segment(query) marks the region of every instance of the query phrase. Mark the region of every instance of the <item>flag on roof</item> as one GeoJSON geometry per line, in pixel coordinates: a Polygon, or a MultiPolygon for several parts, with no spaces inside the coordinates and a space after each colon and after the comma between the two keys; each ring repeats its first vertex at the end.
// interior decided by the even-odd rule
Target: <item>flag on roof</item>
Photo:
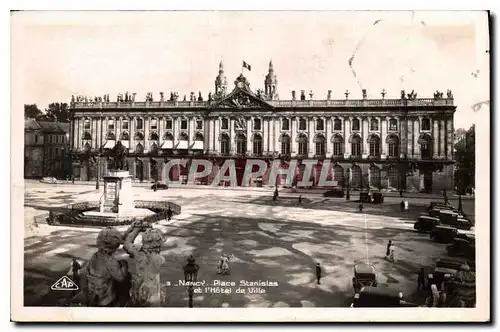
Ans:
{"type": "Polygon", "coordinates": [[[251,70],[251,65],[250,65],[244,61],[243,62],[243,68],[245,68],[249,70],[250,72],[251,70]]]}

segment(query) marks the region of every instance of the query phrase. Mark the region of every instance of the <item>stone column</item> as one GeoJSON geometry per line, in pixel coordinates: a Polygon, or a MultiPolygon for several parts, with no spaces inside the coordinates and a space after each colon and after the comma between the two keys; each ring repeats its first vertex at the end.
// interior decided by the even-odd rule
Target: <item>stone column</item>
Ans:
{"type": "Polygon", "coordinates": [[[330,122],[332,121],[330,117],[323,117],[324,127],[325,132],[326,134],[325,136],[326,140],[325,144],[326,144],[326,151],[327,156],[330,156],[333,152],[333,144],[331,143],[331,139],[332,135],[331,128],[333,124],[330,122]]]}
{"type": "Polygon", "coordinates": [[[380,117],[379,122],[380,120],[381,149],[382,147],[381,155],[381,159],[386,159],[388,154],[388,146],[387,142],[388,130],[388,124],[389,118],[387,117],[380,117]]]}
{"type": "Polygon", "coordinates": [[[369,144],[368,140],[369,134],[369,123],[370,117],[360,117],[362,134],[362,158],[365,159],[369,156],[369,144]]]}
{"type": "Polygon", "coordinates": [[[274,128],[274,123],[275,121],[279,122],[277,118],[276,120],[274,117],[270,117],[272,118],[269,118],[268,125],[269,130],[268,131],[268,152],[271,153],[275,150],[274,149],[273,136],[275,135],[274,128]]]}
{"type": "Polygon", "coordinates": [[[273,152],[277,152],[278,150],[277,146],[278,144],[278,138],[280,134],[281,130],[281,123],[276,119],[275,118],[274,123],[273,134],[271,138],[272,140],[273,152]]]}
{"type": "Polygon", "coordinates": [[[418,142],[420,134],[420,126],[422,119],[421,115],[418,118],[414,120],[413,142],[413,157],[417,159],[420,159],[421,155],[420,154],[420,146],[418,142]]]}
{"type": "MultiPolygon", "coordinates": [[[[136,121],[136,117],[131,117],[133,118],[129,118],[129,124],[130,128],[129,132],[130,134],[129,139],[130,137],[129,146],[129,151],[134,151],[135,149],[135,141],[134,137],[135,135],[136,121]]],[[[135,167],[135,161],[134,163],[134,169],[135,167]]],[[[135,173],[135,170],[134,171],[135,173]]]]}
{"type": "Polygon", "coordinates": [[[407,121],[405,120],[401,117],[397,117],[399,133],[400,133],[401,144],[400,145],[400,158],[404,158],[404,157],[407,152],[407,121]]]}
{"type": "Polygon", "coordinates": [[[438,120],[433,118],[432,120],[433,124],[433,130],[432,134],[433,142],[433,159],[437,159],[439,155],[439,127],[438,120]]]}
{"type": "Polygon", "coordinates": [[[213,120],[214,126],[214,138],[213,143],[214,141],[213,149],[214,151],[219,153],[221,152],[220,145],[220,140],[219,142],[220,134],[221,118],[219,117],[213,120]]]}
{"type": "Polygon", "coordinates": [[[414,157],[414,153],[413,146],[414,146],[413,137],[414,128],[413,127],[414,122],[412,119],[408,119],[408,117],[406,122],[407,132],[407,156],[408,158],[412,158],[414,157]]]}
{"type": "Polygon", "coordinates": [[[298,153],[298,141],[297,143],[299,124],[299,119],[300,118],[296,117],[294,123],[294,124],[296,126],[292,127],[291,137],[290,135],[291,140],[290,143],[291,156],[296,156],[298,153]]]}
{"type": "Polygon", "coordinates": [[[453,119],[451,118],[452,119],[447,119],[446,123],[447,125],[446,129],[447,135],[447,148],[446,155],[448,160],[453,160],[454,156],[454,132],[453,119]]]}
{"type": "Polygon", "coordinates": [[[196,126],[195,127],[196,119],[195,117],[191,117],[189,118],[188,119],[188,136],[189,140],[188,142],[188,146],[190,146],[193,144],[194,138],[194,134],[196,126]]]}
{"type": "MultiPolygon", "coordinates": [[[[144,150],[145,152],[149,152],[150,148],[149,136],[150,134],[150,117],[146,117],[144,123],[143,121],[144,127],[144,150]]],[[[149,178],[149,174],[147,178],[148,180],[149,178]]]]}
{"type": "Polygon", "coordinates": [[[164,160],[165,159],[161,158],[157,160],[156,159],[157,163],[158,171],[157,169],[158,175],[158,182],[163,182],[164,178],[164,160]]]}
{"type": "Polygon", "coordinates": [[[80,119],[79,117],[78,128],[79,138],[77,143],[78,145],[78,149],[82,149],[83,148],[83,144],[82,137],[83,139],[83,134],[84,128],[83,130],[84,124],[84,119],[82,116],[80,119]]]}
{"type": "Polygon", "coordinates": [[[161,146],[163,141],[163,137],[165,130],[165,120],[163,116],[160,116],[158,120],[158,127],[159,145],[159,149],[161,146]]]}
{"type": "Polygon", "coordinates": [[[262,119],[262,125],[263,143],[263,152],[266,153],[269,151],[269,143],[268,145],[269,139],[269,119],[266,117],[262,119]]]}
{"type": "Polygon", "coordinates": [[[440,159],[444,159],[446,156],[446,149],[445,151],[446,145],[446,126],[445,121],[446,120],[442,119],[440,121],[440,127],[439,131],[440,135],[440,146],[439,157],[440,159]]]}
{"type": "Polygon", "coordinates": [[[352,121],[353,117],[348,117],[347,119],[344,115],[343,119],[344,139],[344,158],[346,159],[350,157],[351,155],[351,144],[349,141],[351,134],[352,121]]]}
{"type": "Polygon", "coordinates": [[[247,152],[246,150],[247,155],[251,155],[249,154],[253,153],[253,143],[251,139],[252,137],[252,118],[250,117],[248,117],[246,121],[247,123],[247,130],[246,134],[247,138],[247,152]]]}
{"type": "MultiPolygon", "coordinates": [[[[295,150],[294,149],[294,142],[296,138],[297,134],[298,125],[297,121],[299,120],[295,117],[293,117],[292,116],[291,121],[290,142],[290,151],[291,155],[293,155],[295,150]]],[[[281,146],[280,148],[280,154],[281,152],[281,146]]]]}
{"type": "Polygon", "coordinates": [[[235,136],[234,123],[235,121],[233,117],[231,117],[229,122],[230,128],[230,153],[232,154],[236,153],[236,145],[235,136]]]}
{"type": "Polygon", "coordinates": [[[315,152],[314,139],[315,133],[315,129],[316,117],[311,118],[313,119],[309,119],[309,124],[308,143],[308,157],[310,158],[314,156],[315,152]]]}

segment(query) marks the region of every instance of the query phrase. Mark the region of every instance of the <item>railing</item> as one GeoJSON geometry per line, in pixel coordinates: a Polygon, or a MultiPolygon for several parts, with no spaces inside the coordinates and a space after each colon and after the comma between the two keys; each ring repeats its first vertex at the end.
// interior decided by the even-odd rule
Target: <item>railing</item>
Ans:
{"type": "MultiPolygon", "coordinates": [[[[454,106],[454,99],[450,98],[443,99],[425,98],[413,99],[415,100],[403,99],[365,99],[357,100],[353,99],[337,100],[283,100],[265,101],[275,107],[317,108],[321,107],[382,107],[431,106],[454,106]]],[[[204,108],[209,106],[214,102],[204,101],[165,101],[143,102],[92,102],[76,102],[70,103],[70,108],[75,109],[124,109],[131,108],[133,109],[140,108],[204,108]]]]}

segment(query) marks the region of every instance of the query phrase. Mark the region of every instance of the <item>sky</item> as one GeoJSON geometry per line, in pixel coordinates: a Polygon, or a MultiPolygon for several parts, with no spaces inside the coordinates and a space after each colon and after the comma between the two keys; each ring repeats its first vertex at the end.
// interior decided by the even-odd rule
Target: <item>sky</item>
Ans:
{"type": "Polygon", "coordinates": [[[399,98],[401,90],[415,91],[420,98],[432,98],[435,91],[452,90],[457,108],[455,115],[455,128],[468,128],[474,121],[473,104],[489,99],[489,46],[486,16],[483,12],[351,12],[310,11],[290,12],[257,11],[241,12],[225,11],[178,12],[17,12],[12,15],[12,86],[25,104],[35,103],[43,110],[50,102],[69,102],[72,95],[101,96],[108,93],[114,102],[118,93],[137,92],[136,100],[144,100],[147,92],[152,92],[157,101],[160,90],[167,96],[174,90],[181,96],[200,91],[206,99],[209,91],[214,92],[214,80],[218,73],[218,64],[222,60],[230,91],[234,86],[234,80],[242,71],[242,60],[252,65],[252,70],[244,72],[253,90],[264,87],[264,79],[271,59],[278,78],[279,99],[291,99],[291,91],[312,90],[315,99],[326,99],[327,91],[332,89],[332,99],[343,99],[345,90],[349,90],[351,99],[362,98],[361,89],[367,89],[368,98],[380,98],[383,88],[388,92],[386,98],[399,98]]]}

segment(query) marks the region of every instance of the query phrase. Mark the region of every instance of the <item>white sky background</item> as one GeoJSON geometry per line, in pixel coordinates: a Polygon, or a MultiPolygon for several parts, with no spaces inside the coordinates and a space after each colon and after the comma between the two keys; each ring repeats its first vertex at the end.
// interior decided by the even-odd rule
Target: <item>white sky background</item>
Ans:
{"type": "Polygon", "coordinates": [[[244,71],[254,91],[262,87],[271,58],[277,75],[279,99],[291,99],[291,90],[306,90],[307,98],[311,89],[315,99],[326,99],[327,90],[332,90],[332,99],[343,99],[346,88],[351,92],[349,98],[361,98],[361,90],[347,62],[358,46],[353,65],[362,88],[368,89],[368,98],[381,98],[381,89],[387,89],[387,98],[399,98],[401,89],[418,92],[418,98],[431,97],[437,89],[446,94],[447,89],[452,89],[457,107],[454,126],[467,128],[475,121],[471,104],[489,99],[488,34],[485,13],[477,12],[295,12],[207,12],[20,12],[12,14],[12,66],[20,75],[17,87],[22,89],[24,103],[35,103],[43,110],[50,102],[69,101],[72,94],[95,95],[100,96],[109,93],[111,101],[116,101],[116,93],[137,92],[136,100],[144,100],[147,92],[153,92],[156,101],[161,90],[167,98],[171,91],[178,91],[181,96],[200,91],[206,100],[209,91],[214,92],[214,80],[218,72],[218,63],[222,58],[230,90],[234,87],[234,81],[241,71],[242,59],[252,65],[252,72],[244,71]],[[476,78],[471,74],[480,71],[476,78]]]}

